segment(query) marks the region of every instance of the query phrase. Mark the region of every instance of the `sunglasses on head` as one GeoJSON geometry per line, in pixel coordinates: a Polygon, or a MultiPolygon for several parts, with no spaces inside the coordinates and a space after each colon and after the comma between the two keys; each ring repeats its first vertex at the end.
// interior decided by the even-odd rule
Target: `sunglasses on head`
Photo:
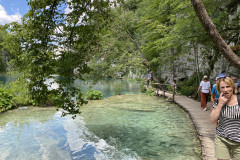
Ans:
{"type": "Polygon", "coordinates": [[[219,81],[223,81],[225,79],[229,79],[231,77],[222,77],[217,80],[219,81]]]}

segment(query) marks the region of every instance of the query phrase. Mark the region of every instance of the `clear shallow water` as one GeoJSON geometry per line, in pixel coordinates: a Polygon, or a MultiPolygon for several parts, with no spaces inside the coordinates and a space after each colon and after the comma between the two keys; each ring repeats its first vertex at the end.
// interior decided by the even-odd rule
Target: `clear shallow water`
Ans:
{"type": "Polygon", "coordinates": [[[82,114],[86,123],[86,127],[100,138],[104,139],[107,143],[113,145],[119,150],[123,150],[135,152],[141,159],[154,159],[158,160],[165,159],[173,160],[200,159],[198,141],[192,125],[189,121],[189,118],[184,111],[174,104],[170,103],[165,103],[163,98],[161,99],[144,95],[125,95],[121,96],[116,96],[108,98],[100,103],[96,101],[91,102],[88,107],[84,108],[83,114],[82,114]],[[95,109],[95,113],[91,111],[95,109]]]}
{"type": "Polygon", "coordinates": [[[196,137],[195,131],[186,113],[177,106],[170,103],[163,103],[164,99],[160,99],[144,95],[122,95],[120,96],[114,96],[98,101],[92,101],[87,105],[82,108],[82,115],[73,120],[70,116],[64,117],[60,117],[61,113],[52,108],[38,108],[18,109],[7,112],[0,115],[0,160],[15,160],[70,160],[74,159],[85,160],[134,160],[138,159],[149,160],[187,160],[196,160],[201,159],[199,152],[199,142],[196,137]]]}

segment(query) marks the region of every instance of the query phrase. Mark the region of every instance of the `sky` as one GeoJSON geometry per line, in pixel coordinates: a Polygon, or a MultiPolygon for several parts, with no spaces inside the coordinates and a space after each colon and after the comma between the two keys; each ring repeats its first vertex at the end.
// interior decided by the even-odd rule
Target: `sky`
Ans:
{"type": "Polygon", "coordinates": [[[28,11],[29,6],[27,4],[27,0],[0,0],[0,25],[2,25],[16,21],[20,22],[21,17],[27,13],[28,11]]]}

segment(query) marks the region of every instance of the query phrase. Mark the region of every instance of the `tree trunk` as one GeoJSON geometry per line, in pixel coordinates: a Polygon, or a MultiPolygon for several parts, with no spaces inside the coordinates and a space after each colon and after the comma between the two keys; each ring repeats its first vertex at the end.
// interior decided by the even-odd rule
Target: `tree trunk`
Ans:
{"type": "MultiPolygon", "coordinates": [[[[174,53],[175,54],[174,48],[171,48],[171,55],[174,57],[172,67],[172,74],[173,80],[174,82],[176,70],[175,63],[176,62],[175,59],[174,53]]],[[[175,101],[175,95],[176,91],[175,90],[175,86],[173,86],[173,95],[172,100],[175,101]]]]}
{"type": "Polygon", "coordinates": [[[223,55],[231,64],[233,66],[240,70],[240,59],[231,49],[223,39],[217,30],[215,26],[211,20],[201,0],[191,0],[192,4],[197,15],[200,21],[207,32],[214,43],[218,48],[219,50],[223,55]]]}
{"type": "MultiPolygon", "coordinates": [[[[196,84],[199,84],[200,82],[199,68],[199,64],[198,57],[199,56],[198,53],[198,47],[196,43],[194,41],[192,45],[194,55],[194,59],[195,65],[194,63],[195,68],[194,66],[195,70],[196,74],[197,74],[196,79],[196,84]]],[[[199,95],[197,90],[196,88],[196,92],[193,93],[192,97],[195,98],[196,98],[197,94],[198,96],[198,101],[199,99],[199,95]]]]}
{"type": "Polygon", "coordinates": [[[133,37],[128,31],[129,30],[125,30],[126,33],[131,40],[134,44],[140,53],[143,59],[143,65],[147,67],[148,71],[149,69],[152,74],[154,80],[157,84],[159,88],[159,89],[164,90],[165,90],[165,88],[160,82],[157,77],[155,73],[152,69],[144,55],[138,44],[133,37]]]}
{"type": "Polygon", "coordinates": [[[199,69],[198,53],[198,50],[196,45],[193,41],[192,47],[193,46],[194,60],[195,64],[194,65],[195,71],[197,75],[196,78],[196,82],[199,83],[200,82],[199,69]]]}
{"type": "Polygon", "coordinates": [[[154,71],[153,71],[148,63],[148,61],[144,60],[143,63],[143,65],[147,67],[148,71],[149,69],[152,74],[153,78],[153,79],[157,84],[159,88],[159,89],[164,90],[165,90],[165,87],[161,84],[156,75],[154,71]]]}

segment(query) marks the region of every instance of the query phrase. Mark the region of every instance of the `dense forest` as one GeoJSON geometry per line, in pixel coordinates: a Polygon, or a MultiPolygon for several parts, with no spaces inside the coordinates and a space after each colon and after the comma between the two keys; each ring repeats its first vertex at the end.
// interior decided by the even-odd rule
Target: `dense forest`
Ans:
{"type": "Polygon", "coordinates": [[[97,80],[112,77],[121,77],[128,76],[141,78],[148,73],[152,73],[156,82],[160,83],[168,83],[175,79],[179,80],[179,87],[184,94],[192,95],[203,74],[214,77],[216,64],[225,60],[227,64],[219,67],[218,72],[226,71],[230,67],[239,68],[239,42],[240,38],[239,31],[240,6],[238,0],[202,0],[203,5],[197,3],[193,0],[120,0],[116,1],[90,0],[76,1],[54,0],[42,1],[29,1],[29,11],[22,19],[20,24],[15,22],[1,27],[0,34],[0,64],[2,72],[10,68],[20,73],[23,79],[28,79],[27,83],[30,93],[36,104],[44,104],[51,100],[54,104],[66,110],[66,114],[80,112],[70,98],[77,95],[79,105],[86,103],[80,90],[72,85],[75,79],[88,80],[97,80]],[[46,78],[55,78],[57,74],[56,82],[61,86],[55,90],[49,90],[44,82],[46,78]],[[201,8],[206,9],[210,19],[209,23],[205,23],[207,19],[201,13],[201,8]],[[189,86],[186,91],[182,89],[185,85],[189,86]]]}

